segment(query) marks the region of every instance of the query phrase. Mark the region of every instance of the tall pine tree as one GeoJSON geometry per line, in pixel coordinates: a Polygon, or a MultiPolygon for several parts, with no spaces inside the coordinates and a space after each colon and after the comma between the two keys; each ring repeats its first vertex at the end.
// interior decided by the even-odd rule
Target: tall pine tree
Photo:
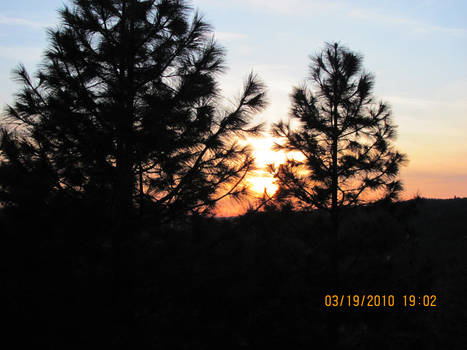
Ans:
{"type": "MultiPolygon", "coordinates": [[[[23,86],[2,122],[0,145],[0,202],[7,207],[19,207],[21,214],[45,210],[49,218],[45,237],[53,231],[60,232],[59,240],[68,243],[67,247],[76,247],[70,233],[79,222],[63,223],[54,217],[54,208],[63,208],[73,202],[70,218],[91,222],[87,228],[111,241],[110,288],[112,322],[106,327],[115,328],[115,335],[128,339],[134,324],[136,279],[135,223],[150,222],[153,227],[189,214],[209,212],[220,198],[242,195],[245,191],[242,181],[253,167],[253,159],[248,148],[239,141],[239,137],[257,133],[261,125],[251,126],[251,117],[265,107],[265,87],[255,75],[250,74],[237,102],[229,107],[223,107],[217,77],[224,69],[224,52],[214,41],[211,28],[182,0],[74,0],[71,6],[60,11],[62,22],[57,28],[49,31],[50,43],[43,62],[35,77],[30,77],[24,67],[20,66],[15,75],[23,86]],[[101,220],[96,225],[91,218],[101,220]]],[[[94,256],[98,245],[91,243],[86,256],[94,256]]],[[[90,234],[86,229],[78,233],[81,238],[90,234]]],[[[98,241],[91,237],[88,242],[98,241]]]]}
{"type": "Polygon", "coordinates": [[[272,133],[283,141],[276,144],[275,149],[301,153],[303,161],[291,160],[273,170],[280,186],[278,197],[283,198],[294,199],[296,204],[304,208],[323,209],[330,211],[335,215],[341,208],[371,202],[379,198],[395,199],[403,188],[398,177],[400,166],[406,161],[406,156],[396,150],[392,143],[396,136],[395,129],[388,104],[376,101],[372,94],[374,80],[371,74],[364,72],[360,56],[336,43],[327,45],[322,52],[311,58],[310,73],[311,87],[305,85],[294,88],[292,95],[291,119],[298,123],[284,122],[275,123],[272,133]]]}
{"type": "MultiPolygon", "coordinates": [[[[289,160],[277,168],[271,167],[279,185],[279,189],[276,198],[305,209],[320,209],[330,213],[331,228],[328,243],[330,286],[331,294],[340,294],[339,262],[340,258],[339,239],[339,228],[343,209],[349,207],[374,201],[379,198],[395,199],[403,188],[398,176],[400,167],[406,160],[406,156],[396,150],[392,143],[396,136],[395,127],[391,119],[391,111],[386,103],[376,101],[372,94],[374,82],[372,75],[364,71],[362,65],[362,57],[338,44],[326,44],[324,50],[311,58],[310,73],[311,86],[304,85],[293,89],[292,97],[291,118],[298,123],[280,122],[273,126],[273,135],[283,140],[276,145],[276,149],[301,154],[303,160],[289,160]]],[[[339,316],[336,312],[331,312],[328,324],[328,333],[330,345],[337,346],[338,340],[339,316]]]]}
{"type": "Polygon", "coordinates": [[[0,176],[0,200],[10,205],[27,199],[28,195],[17,189],[25,185],[16,174],[29,173],[30,177],[40,169],[41,201],[45,203],[58,195],[98,201],[100,206],[111,208],[113,218],[123,227],[136,209],[166,221],[187,213],[209,211],[221,197],[241,195],[245,190],[241,181],[253,166],[253,160],[248,149],[237,142],[239,135],[258,132],[259,126],[249,127],[251,116],[265,106],[264,86],[254,74],[249,76],[237,104],[229,110],[221,108],[217,75],[224,70],[224,51],[213,41],[211,28],[181,0],[74,0],[71,8],[65,7],[60,13],[62,21],[58,28],[49,31],[50,43],[43,63],[35,77],[31,78],[22,65],[16,72],[16,77],[23,86],[3,123],[0,176]]]}
{"type": "Polygon", "coordinates": [[[273,126],[273,135],[283,140],[274,146],[279,150],[300,153],[303,160],[290,160],[273,170],[280,188],[276,196],[280,200],[288,200],[296,206],[306,209],[320,209],[330,212],[333,227],[331,249],[331,261],[335,264],[334,271],[337,275],[339,217],[343,208],[371,202],[380,198],[395,199],[403,188],[398,177],[400,167],[406,160],[406,156],[395,149],[392,143],[396,136],[395,127],[391,119],[391,111],[386,103],[376,101],[372,94],[374,82],[372,75],[364,71],[362,65],[362,57],[338,44],[326,44],[324,50],[311,58],[310,73],[311,86],[304,85],[293,89],[291,115],[296,124],[290,122],[279,122],[273,126]]]}

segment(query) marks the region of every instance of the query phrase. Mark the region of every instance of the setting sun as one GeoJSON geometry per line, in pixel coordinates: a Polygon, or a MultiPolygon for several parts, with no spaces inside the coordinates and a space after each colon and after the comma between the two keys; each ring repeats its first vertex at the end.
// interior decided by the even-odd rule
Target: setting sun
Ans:
{"type": "Polygon", "coordinates": [[[280,140],[272,137],[264,137],[262,138],[254,138],[248,139],[248,143],[252,146],[256,164],[257,167],[265,170],[268,164],[272,164],[276,166],[280,164],[284,163],[287,157],[285,153],[280,151],[273,151],[272,148],[275,142],[280,140]]]}
{"type": "Polygon", "coordinates": [[[255,173],[259,176],[253,176],[248,179],[248,181],[251,190],[257,194],[263,194],[265,190],[269,196],[273,195],[277,190],[278,186],[275,182],[274,178],[266,172],[260,171],[255,173]],[[261,176],[262,172],[264,174],[261,176]]]}
{"type": "Polygon", "coordinates": [[[248,143],[252,146],[255,163],[257,170],[250,175],[247,180],[251,190],[258,195],[262,195],[265,191],[270,196],[274,194],[277,191],[278,187],[273,176],[268,172],[267,168],[269,164],[277,166],[286,162],[287,158],[294,158],[298,160],[304,158],[300,154],[292,153],[287,154],[282,151],[273,151],[272,148],[274,144],[280,141],[279,139],[271,137],[264,137],[262,138],[254,138],[248,139],[248,143]]]}
{"type": "Polygon", "coordinates": [[[287,156],[282,152],[276,152],[272,150],[272,146],[278,141],[271,137],[267,138],[253,138],[248,140],[253,149],[253,154],[255,158],[255,164],[258,169],[249,176],[247,181],[252,191],[258,195],[262,195],[266,189],[267,195],[271,196],[277,191],[278,187],[273,176],[267,171],[267,165],[272,164],[275,166],[285,162],[287,156]]]}

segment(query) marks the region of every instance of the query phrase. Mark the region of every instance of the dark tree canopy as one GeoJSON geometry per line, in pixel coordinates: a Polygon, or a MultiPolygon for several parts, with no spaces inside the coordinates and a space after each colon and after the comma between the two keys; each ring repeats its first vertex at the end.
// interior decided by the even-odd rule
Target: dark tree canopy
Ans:
{"type": "Polygon", "coordinates": [[[311,58],[310,77],[311,86],[305,84],[294,89],[292,95],[291,119],[297,122],[296,126],[290,122],[279,122],[273,126],[273,135],[284,140],[275,146],[280,150],[300,152],[304,160],[291,160],[273,170],[280,186],[277,196],[281,200],[292,199],[298,205],[305,208],[317,208],[335,211],[339,208],[368,202],[382,197],[394,199],[402,189],[401,183],[398,179],[399,169],[406,159],[405,155],[397,151],[392,143],[396,136],[395,126],[392,121],[390,107],[385,103],[376,101],[372,94],[374,82],[373,76],[363,70],[361,56],[336,43],[326,45],[324,50],[311,58]]]}
{"type": "Polygon", "coordinates": [[[265,88],[255,75],[249,75],[237,104],[228,110],[222,107],[216,78],[224,69],[224,52],[213,39],[211,27],[182,0],[74,0],[72,5],[60,11],[62,22],[56,29],[49,30],[50,44],[42,64],[35,77],[30,77],[22,65],[15,71],[16,78],[23,86],[14,104],[7,109],[7,118],[3,120],[0,152],[0,202],[14,205],[30,196],[22,190],[28,181],[25,177],[38,179],[35,189],[43,203],[58,195],[97,200],[114,209],[117,216],[126,215],[135,207],[146,208],[160,217],[172,218],[184,213],[209,211],[220,197],[241,195],[245,190],[241,181],[254,164],[248,149],[237,142],[238,136],[258,132],[259,126],[250,127],[251,116],[265,107],[265,88]]]}

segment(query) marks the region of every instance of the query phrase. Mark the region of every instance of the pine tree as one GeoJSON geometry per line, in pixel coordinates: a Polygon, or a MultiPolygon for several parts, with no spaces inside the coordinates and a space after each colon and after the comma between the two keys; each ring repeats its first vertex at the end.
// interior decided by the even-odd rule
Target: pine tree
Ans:
{"type": "Polygon", "coordinates": [[[296,128],[290,121],[276,123],[273,128],[273,135],[284,140],[275,145],[275,149],[301,153],[303,160],[290,160],[276,169],[275,174],[280,186],[278,197],[297,199],[296,204],[305,208],[329,210],[335,214],[340,208],[372,202],[378,198],[396,199],[403,187],[398,177],[400,167],[406,160],[406,156],[396,150],[392,143],[396,136],[395,126],[392,121],[390,107],[384,102],[376,102],[372,94],[374,80],[371,74],[364,72],[362,65],[362,57],[336,43],[327,45],[322,52],[311,58],[310,73],[312,88],[305,85],[294,88],[292,95],[291,119],[298,122],[296,128]]]}
{"type": "MultiPolygon", "coordinates": [[[[239,100],[230,107],[224,107],[217,81],[219,74],[224,71],[224,51],[214,40],[211,27],[182,0],[74,0],[71,6],[60,10],[61,25],[49,31],[50,45],[35,77],[31,77],[22,65],[16,71],[16,78],[23,85],[1,124],[0,155],[0,200],[3,205],[32,211],[45,210],[53,218],[54,208],[66,207],[71,203],[72,218],[90,221],[89,227],[94,233],[111,239],[111,276],[112,322],[107,327],[116,329],[117,336],[129,340],[135,313],[136,267],[136,223],[149,223],[153,232],[159,225],[187,215],[209,212],[220,198],[241,196],[246,190],[242,181],[254,165],[250,149],[239,141],[239,137],[258,133],[262,125],[250,126],[252,116],[265,107],[265,87],[255,74],[249,74],[239,100]],[[100,215],[88,215],[94,207],[100,215]],[[94,225],[91,216],[101,221],[94,225]]],[[[57,218],[52,230],[69,232],[76,223],[69,222],[67,227],[57,218]]],[[[69,243],[73,239],[64,234],[60,238],[69,243]]]]}
{"type": "Polygon", "coordinates": [[[280,186],[276,198],[280,201],[288,201],[297,207],[304,209],[320,209],[330,212],[332,224],[330,255],[333,274],[338,282],[338,236],[340,217],[343,208],[372,202],[380,198],[396,199],[403,187],[398,177],[400,167],[406,160],[406,156],[396,150],[392,142],[396,137],[395,127],[391,119],[391,112],[388,104],[376,101],[372,94],[374,78],[362,69],[362,57],[338,44],[326,44],[324,50],[311,58],[310,73],[311,87],[306,85],[294,88],[292,95],[291,118],[296,124],[290,121],[276,123],[273,127],[273,135],[283,140],[274,146],[287,152],[298,152],[303,157],[290,160],[276,168],[271,168],[280,186]]]}
{"type": "Polygon", "coordinates": [[[49,30],[50,44],[43,63],[35,77],[31,78],[22,65],[16,70],[16,77],[23,86],[13,106],[8,107],[7,118],[3,123],[0,176],[5,175],[0,181],[1,201],[15,205],[15,186],[22,185],[10,179],[15,171],[32,172],[37,162],[48,169],[44,174],[46,184],[42,198],[46,202],[60,194],[75,198],[99,201],[101,207],[111,207],[112,215],[122,228],[138,206],[141,212],[167,221],[190,212],[207,212],[224,196],[238,196],[246,192],[241,181],[254,164],[249,149],[238,142],[238,136],[258,132],[259,126],[249,127],[250,117],[265,106],[265,87],[254,74],[249,75],[237,105],[228,110],[222,109],[217,77],[224,69],[224,52],[213,39],[210,26],[182,0],[74,0],[71,8],[65,7],[60,13],[62,23],[55,29],[49,30]]]}

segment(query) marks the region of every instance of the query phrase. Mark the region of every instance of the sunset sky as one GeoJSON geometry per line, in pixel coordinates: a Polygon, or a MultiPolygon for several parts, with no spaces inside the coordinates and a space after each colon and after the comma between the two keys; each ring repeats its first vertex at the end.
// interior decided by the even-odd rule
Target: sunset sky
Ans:
{"type": "MultiPolygon", "coordinates": [[[[375,96],[391,104],[395,123],[399,126],[398,148],[409,155],[410,163],[402,172],[407,198],[419,191],[422,196],[440,198],[467,197],[467,148],[466,144],[467,126],[467,2],[445,0],[383,1],[245,0],[198,0],[191,2],[215,28],[217,40],[227,49],[227,65],[229,69],[220,82],[226,96],[233,98],[238,95],[245,77],[253,69],[268,85],[269,108],[257,118],[268,123],[288,117],[289,95],[293,86],[302,83],[308,73],[309,55],[318,52],[326,41],[331,42],[337,41],[364,56],[364,67],[375,75],[375,96]]],[[[11,79],[11,71],[20,61],[33,73],[47,45],[45,28],[58,24],[57,10],[65,1],[53,0],[0,1],[0,105],[10,103],[17,87],[11,79]]],[[[280,162],[281,156],[275,156],[269,149],[272,143],[271,138],[253,141],[260,166],[272,161],[280,162]]],[[[270,186],[271,181],[266,179],[263,186],[256,181],[255,187],[270,186]]]]}

